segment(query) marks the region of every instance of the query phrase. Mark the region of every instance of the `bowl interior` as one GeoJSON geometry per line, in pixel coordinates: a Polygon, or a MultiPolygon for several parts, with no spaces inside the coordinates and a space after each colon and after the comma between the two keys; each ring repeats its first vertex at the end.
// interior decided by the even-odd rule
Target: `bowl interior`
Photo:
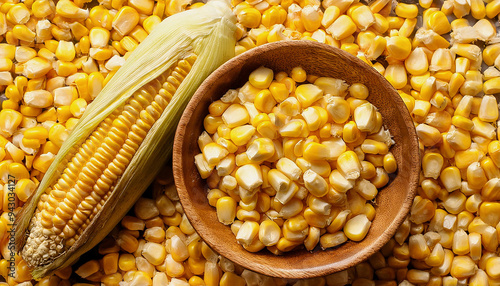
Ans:
{"type": "Polygon", "coordinates": [[[420,159],[416,134],[412,120],[403,102],[395,90],[380,74],[357,58],[331,46],[305,41],[290,41],[269,44],[255,48],[227,62],[208,77],[197,91],[185,110],[178,127],[174,143],[173,164],[175,181],[185,213],[200,236],[217,252],[245,268],[271,276],[289,278],[305,278],[325,275],[345,269],[364,260],[381,248],[392,236],[407,214],[416,191],[420,166],[420,159]],[[206,183],[200,177],[194,163],[194,156],[200,152],[196,140],[203,130],[203,119],[208,113],[208,107],[210,103],[220,98],[228,89],[241,87],[247,80],[250,73],[262,64],[276,72],[281,71],[290,72],[293,67],[301,66],[310,74],[344,79],[349,84],[359,82],[363,83],[369,88],[370,94],[368,100],[377,107],[383,116],[385,126],[388,127],[396,143],[391,149],[398,163],[397,175],[391,183],[380,191],[376,199],[376,214],[366,238],[360,242],[348,242],[336,248],[311,252],[305,250],[293,251],[277,257],[266,250],[256,253],[249,253],[239,245],[229,227],[218,222],[215,209],[208,204],[206,183]]]}

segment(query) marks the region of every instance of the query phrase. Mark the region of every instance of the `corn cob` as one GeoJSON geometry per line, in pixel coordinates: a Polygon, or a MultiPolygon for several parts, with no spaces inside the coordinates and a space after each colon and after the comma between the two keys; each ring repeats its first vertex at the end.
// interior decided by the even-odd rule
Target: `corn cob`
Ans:
{"type": "Polygon", "coordinates": [[[16,245],[23,258],[33,270],[32,274],[35,279],[43,277],[74,262],[79,256],[97,244],[121,219],[151,182],[171,153],[175,128],[185,106],[198,86],[215,68],[234,55],[236,19],[226,2],[214,0],[201,8],[177,14],[167,18],[138,46],[85,112],[73,131],[62,146],[35,193],[22,209],[17,219],[16,245]]]}

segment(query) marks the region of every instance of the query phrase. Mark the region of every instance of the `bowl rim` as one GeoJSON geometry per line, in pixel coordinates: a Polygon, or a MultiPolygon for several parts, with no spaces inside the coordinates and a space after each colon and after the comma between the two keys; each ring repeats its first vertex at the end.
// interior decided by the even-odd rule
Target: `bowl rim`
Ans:
{"type": "MultiPolygon", "coordinates": [[[[413,200],[417,193],[419,171],[408,184],[410,184],[410,190],[404,201],[401,202],[401,207],[387,229],[368,246],[356,254],[350,264],[331,268],[329,263],[310,268],[306,272],[304,269],[276,268],[270,269],[246,260],[226,250],[223,245],[214,243],[210,240],[204,240],[204,231],[199,229],[195,222],[191,224],[202,239],[218,254],[249,270],[273,277],[292,279],[312,278],[326,275],[346,269],[367,259],[375,253],[392,238],[409,213],[413,200]]],[[[357,65],[368,65],[358,58],[339,49],[326,44],[309,41],[282,41],[265,44],[254,48],[230,59],[209,75],[197,89],[183,112],[176,131],[173,148],[173,171],[175,184],[178,191],[181,204],[183,208],[189,200],[187,192],[178,190],[185,189],[185,179],[183,175],[182,152],[183,139],[186,132],[186,127],[199,101],[204,97],[205,91],[211,88],[215,82],[227,73],[226,68],[245,61],[252,57],[257,57],[271,50],[286,47],[306,47],[326,49],[335,54],[342,54],[357,65]]],[[[421,168],[421,157],[418,148],[418,139],[413,121],[408,110],[399,108],[399,112],[405,121],[410,120],[411,126],[406,124],[413,147],[411,154],[417,154],[415,165],[421,168]]],[[[391,100],[396,101],[398,106],[405,106],[404,102],[392,85],[375,69],[371,68],[374,74],[382,80],[383,88],[391,90],[387,93],[391,100]]],[[[196,214],[189,207],[183,209],[190,223],[196,214]]],[[[247,252],[253,255],[256,253],[247,252]]],[[[201,220],[198,216],[196,220],[201,220]]]]}

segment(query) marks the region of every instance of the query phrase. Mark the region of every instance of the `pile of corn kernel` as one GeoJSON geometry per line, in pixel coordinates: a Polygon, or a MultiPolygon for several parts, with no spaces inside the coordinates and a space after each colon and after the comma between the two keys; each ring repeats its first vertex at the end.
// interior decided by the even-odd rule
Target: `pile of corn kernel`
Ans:
{"type": "Polygon", "coordinates": [[[351,53],[374,67],[398,90],[415,121],[423,161],[420,185],[408,217],[385,246],[366,261],[341,272],[309,280],[289,281],[267,277],[247,270],[214,253],[197,235],[183,213],[168,169],[152,185],[152,199],[145,197],[138,201],[133,210],[98,248],[99,256],[89,261],[82,261],[39,281],[32,281],[26,264],[17,255],[11,257],[9,246],[10,217],[17,210],[9,209],[9,198],[14,191],[16,207],[21,207],[38,184],[61,145],[87,106],[129,55],[163,17],[204,4],[173,0],[103,0],[96,7],[84,0],[0,0],[0,91],[2,95],[2,109],[0,113],[0,239],[0,275],[5,280],[0,285],[165,285],[211,285],[421,285],[500,285],[500,257],[497,253],[500,237],[500,145],[497,128],[498,112],[496,94],[500,92],[500,46],[497,30],[500,0],[447,0],[440,2],[420,0],[418,4],[393,3],[389,0],[374,0],[369,4],[352,0],[267,0],[231,1],[238,19],[236,55],[267,42],[283,40],[312,40],[326,43],[351,53]],[[9,175],[18,178],[15,185],[9,184],[9,175]],[[15,266],[9,270],[11,260],[15,266]]]}
{"type": "Polygon", "coordinates": [[[349,240],[362,241],[367,234],[375,215],[375,198],[379,190],[389,182],[389,174],[397,170],[396,158],[388,149],[394,144],[389,131],[385,129],[381,113],[368,101],[369,89],[362,83],[347,84],[343,80],[330,77],[319,77],[308,73],[301,67],[294,67],[289,74],[261,66],[250,73],[249,79],[241,88],[228,90],[220,99],[212,102],[204,119],[204,130],[198,138],[200,153],[193,158],[202,179],[206,179],[208,187],[207,197],[209,204],[215,208],[219,222],[229,225],[239,244],[248,251],[257,252],[265,248],[274,254],[279,255],[296,249],[303,245],[309,251],[336,247],[349,240]]]}

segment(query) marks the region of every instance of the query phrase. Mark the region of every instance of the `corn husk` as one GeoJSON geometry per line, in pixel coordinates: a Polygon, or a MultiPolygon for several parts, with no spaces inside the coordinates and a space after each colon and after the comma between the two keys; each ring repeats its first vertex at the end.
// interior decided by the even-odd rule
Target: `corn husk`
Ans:
{"type": "Polygon", "coordinates": [[[39,279],[52,273],[56,270],[70,265],[84,253],[101,241],[113,228],[133,205],[152,181],[163,165],[171,155],[176,127],[186,105],[202,81],[215,69],[234,55],[236,20],[226,0],[213,0],[200,8],[186,11],[166,18],[155,29],[136,49],[103,89],[99,95],[88,107],[84,114],[59,151],[36,191],[17,216],[16,247],[19,252],[26,242],[29,225],[41,196],[58,178],[67,163],[67,155],[72,155],[97,126],[118,107],[124,104],[135,91],[157,77],[190,53],[196,54],[197,58],[188,74],[175,93],[170,103],[148,133],[123,174],[118,180],[113,193],[77,241],[66,251],[49,264],[36,266],[32,272],[34,278],[39,279]]]}

